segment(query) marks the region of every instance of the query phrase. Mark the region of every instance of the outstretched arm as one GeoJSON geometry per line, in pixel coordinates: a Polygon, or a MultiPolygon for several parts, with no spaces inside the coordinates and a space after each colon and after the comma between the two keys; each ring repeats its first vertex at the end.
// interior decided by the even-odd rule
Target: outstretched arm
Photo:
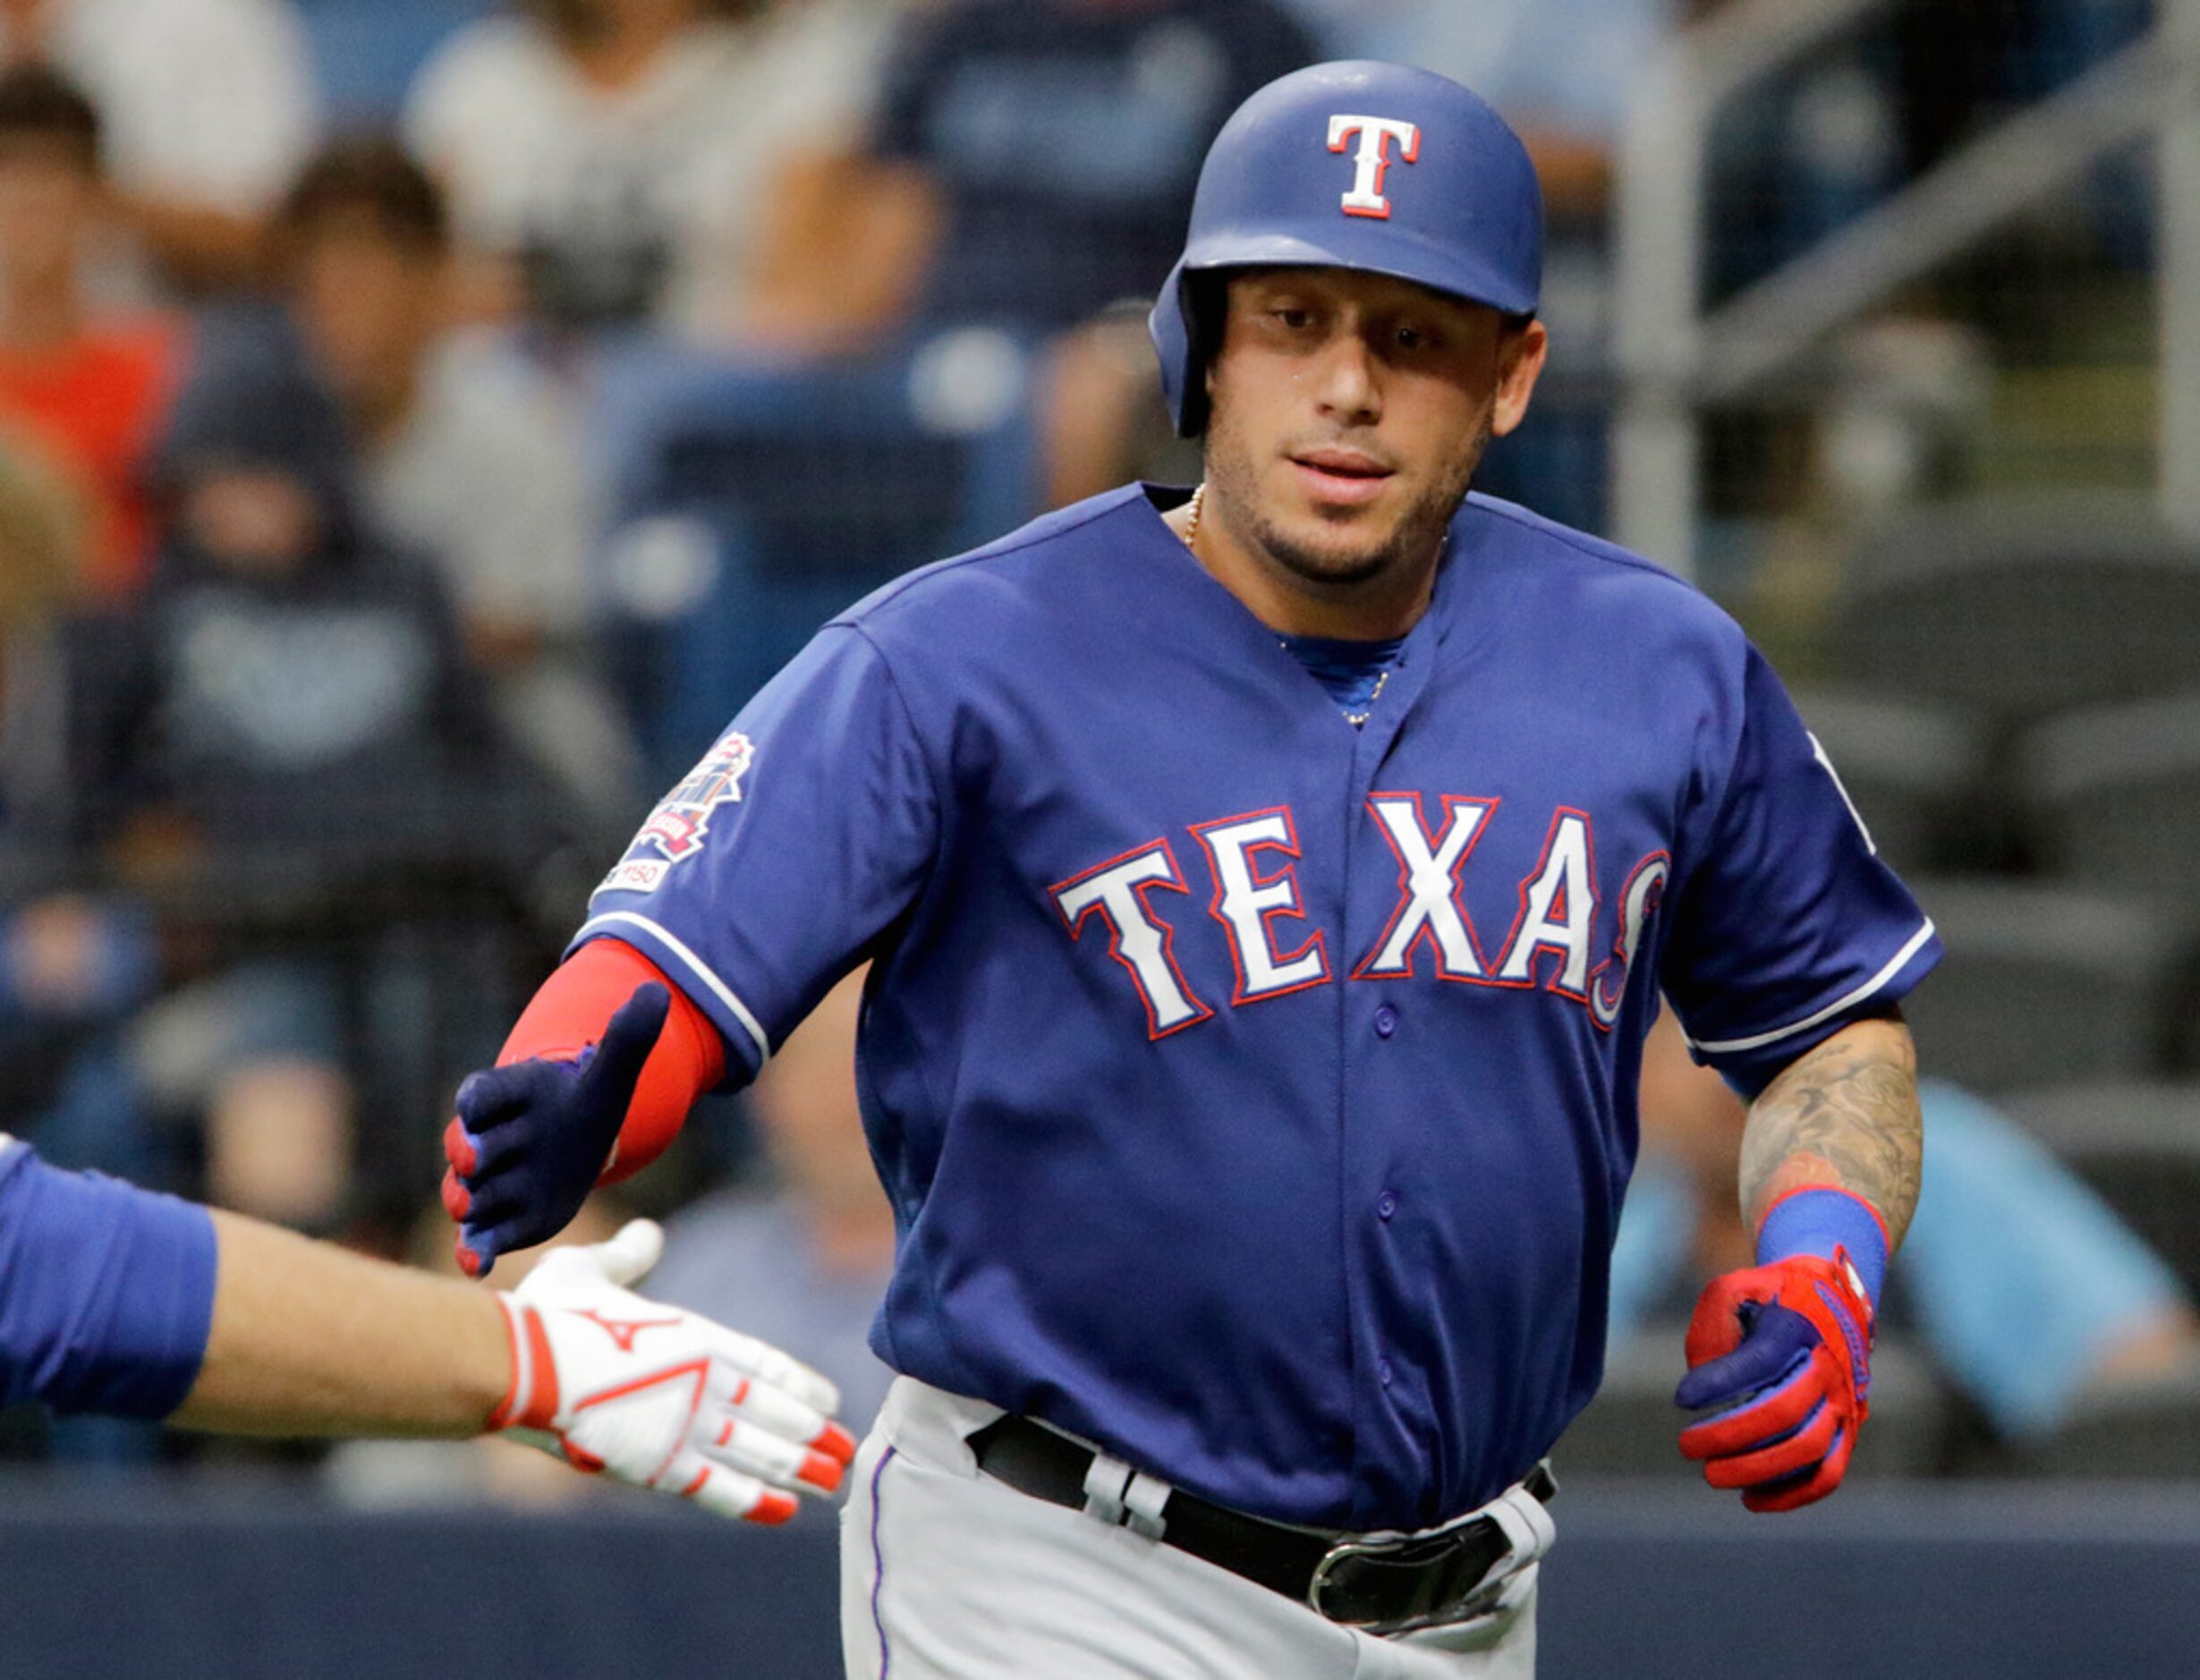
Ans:
{"type": "Polygon", "coordinates": [[[512,1362],[505,1313],[493,1292],[377,1261],[249,1218],[217,1211],[211,1215],[219,1256],[209,1331],[198,1379],[171,1421],[181,1426],[231,1433],[327,1436],[392,1435],[465,1438],[479,1434],[511,1386],[512,1362]]]}
{"type": "Polygon", "coordinates": [[[204,1363],[174,1422],[222,1431],[294,1435],[471,1435],[510,1430],[584,1469],[693,1499],[721,1515],[774,1523],[794,1515],[797,1494],[833,1491],[854,1452],[854,1440],[828,1418],[839,1401],[831,1383],[779,1351],[691,1313],[650,1302],[625,1289],[655,1264],[663,1239],[653,1223],[633,1221],[609,1242],[548,1254],[513,1294],[504,1295],[366,1259],[251,1220],[216,1213],[220,1271],[204,1363]]]}
{"type": "Polygon", "coordinates": [[[854,1441],[828,1416],[838,1404],[833,1385],[775,1348],[628,1291],[662,1249],[658,1227],[637,1220],[607,1243],[547,1255],[516,1292],[505,1296],[373,1260],[236,1216],[221,1214],[92,1175],[57,1171],[0,1137],[0,1400],[39,1400],[64,1411],[106,1412],[231,1432],[288,1435],[379,1434],[465,1437],[503,1430],[561,1454],[576,1466],[692,1498],[719,1514],[775,1523],[793,1515],[797,1492],[831,1491],[854,1453],[854,1441]]]}

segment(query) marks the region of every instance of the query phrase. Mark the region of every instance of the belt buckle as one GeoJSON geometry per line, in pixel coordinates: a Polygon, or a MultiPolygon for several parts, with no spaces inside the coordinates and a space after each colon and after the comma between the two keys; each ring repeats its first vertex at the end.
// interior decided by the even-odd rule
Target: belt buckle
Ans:
{"type": "Polygon", "coordinates": [[[1399,1626],[1379,1621],[1346,1621],[1340,1616],[1333,1616],[1322,1606],[1322,1591],[1329,1584],[1329,1574],[1354,1557],[1381,1557],[1436,1538],[1440,1535],[1385,1535],[1379,1540],[1366,1535],[1345,1535],[1322,1553],[1322,1561],[1313,1566],[1313,1575],[1307,1582],[1307,1604],[1322,1621],[1332,1621],[1339,1627],[1355,1627],[1374,1634],[1399,1631],[1399,1626]]]}
{"type": "Polygon", "coordinates": [[[1337,1625],[1381,1637],[1435,1625],[1444,1625],[1479,1614],[1478,1604],[1485,1599],[1495,1599],[1508,1576],[1486,1571],[1482,1578],[1458,1599],[1418,1615],[1389,1619],[1352,1620],[1332,1615],[1323,1607],[1323,1594],[1336,1568],[1356,1557],[1379,1558],[1401,1553],[1427,1551],[1429,1563],[1465,1542],[1467,1532],[1488,1518],[1485,1509],[1462,1515],[1437,1529],[1413,1533],[1392,1533],[1377,1536],[1343,1536],[1330,1545],[1315,1567],[1308,1583],[1306,1601],[1316,1613],[1337,1625]]]}
{"type": "Polygon", "coordinates": [[[1341,1621],[1329,1616],[1321,1600],[1331,1573],[1338,1565],[1351,1557],[1377,1555],[1396,1548],[1398,1543],[1396,1540],[1371,1540],[1363,1538],[1346,1536],[1332,1543],[1316,1565],[1310,1579],[1306,1597],[1307,1604],[1318,1614],[1344,1626],[1358,1626],[1365,1625],[1341,1621]]]}

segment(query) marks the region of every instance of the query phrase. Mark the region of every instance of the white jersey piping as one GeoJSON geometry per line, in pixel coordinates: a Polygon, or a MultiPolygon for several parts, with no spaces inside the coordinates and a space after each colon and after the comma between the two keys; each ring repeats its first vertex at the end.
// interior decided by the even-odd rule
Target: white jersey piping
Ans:
{"type": "Polygon", "coordinates": [[[1799,1021],[1768,1031],[1732,1040],[1710,1041],[1687,1039],[1692,1048],[1710,1055],[1734,1054],[1755,1049],[1806,1031],[1837,1015],[1872,996],[1891,980],[1935,933],[1935,926],[1928,917],[1920,929],[1876,974],[1834,1002],[1799,1021]]]}
{"type": "Polygon", "coordinates": [[[590,918],[573,937],[575,945],[596,933],[608,931],[616,925],[637,926],[650,934],[710,989],[713,996],[733,1014],[754,1042],[761,1063],[769,1058],[771,1051],[764,1031],[752,1013],[690,947],[666,929],[642,916],[630,912],[609,912],[590,918]]]}

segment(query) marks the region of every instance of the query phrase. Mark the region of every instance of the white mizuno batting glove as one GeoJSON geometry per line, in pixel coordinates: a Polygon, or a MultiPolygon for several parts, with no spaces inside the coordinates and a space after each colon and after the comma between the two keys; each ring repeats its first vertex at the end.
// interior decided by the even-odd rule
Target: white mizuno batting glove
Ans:
{"type": "Polygon", "coordinates": [[[718,1515],[767,1523],[785,1523],[797,1509],[796,1495],[834,1492],[854,1453],[855,1441],[828,1415],[838,1407],[838,1392],[828,1379],[777,1349],[697,1315],[646,1300],[624,1287],[648,1273],[663,1251],[663,1230],[652,1221],[634,1219],[605,1243],[553,1251],[508,1294],[499,1294],[512,1336],[513,1387],[487,1426],[563,1456],[578,1468],[686,1498],[718,1515]]]}

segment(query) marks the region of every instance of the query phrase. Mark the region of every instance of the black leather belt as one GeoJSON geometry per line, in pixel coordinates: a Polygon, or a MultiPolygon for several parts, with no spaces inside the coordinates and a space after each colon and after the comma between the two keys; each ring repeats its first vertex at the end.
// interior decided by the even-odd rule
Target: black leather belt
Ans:
{"type": "MultiPolygon", "coordinates": [[[[1366,1540],[1272,1523],[1218,1506],[1182,1489],[1172,1489],[1159,1510],[1163,1541],[1319,1611],[1331,1621],[1376,1631],[1395,1631],[1442,1620],[1468,1601],[1511,1548],[1497,1520],[1486,1514],[1423,1535],[1400,1540],[1366,1540]]],[[[968,1439],[981,1470],[1027,1495],[1081,1510],[1088,1504],[1087,1479],[1095,1461],[1094,1452],[1025,1418],[1008,1414],[974,1432],[968,1439]]],[[[1557,1490],[1547,1464],[1539,1464],[1523,1485],[1537,1500],[1548,1504],[1557,1490]]]]}

